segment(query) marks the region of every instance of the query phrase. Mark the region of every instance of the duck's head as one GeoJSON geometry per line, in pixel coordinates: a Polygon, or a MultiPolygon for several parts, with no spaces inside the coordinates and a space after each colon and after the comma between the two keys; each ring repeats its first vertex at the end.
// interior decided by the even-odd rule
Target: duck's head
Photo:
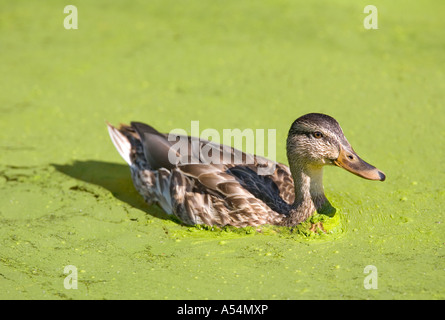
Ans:
{"type": "Polygon", "coordinates": [[[373,166],[364,161],[357,155],[344,135],[340,126],[336,120],[328,115],[316,113],[311,113],[303,116],[294,121],[289,131],[287,142],[287,153],[290,164],[297,166],[302,169],[307,168],[318,168],[327,165],[335,165],[345,169],[363,178],[384,181],[385,179],[385,174],[373,166]]]}

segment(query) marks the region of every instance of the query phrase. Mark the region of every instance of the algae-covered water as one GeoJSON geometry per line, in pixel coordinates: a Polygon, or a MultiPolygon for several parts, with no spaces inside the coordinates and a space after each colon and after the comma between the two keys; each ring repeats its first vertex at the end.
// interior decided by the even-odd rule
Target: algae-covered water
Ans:
{"type": "Polygon", "coordinates": [[[372,1],[378,10],[378,30],[363,28],[365,1],[197,1],[71,1],[78,8],[78,29],[64,29],[64,4],[59,1],[0,1],[0,298],[7,299],[445,299],[444,228],[445,29],[443,1],[372,1]],[[190,131],[191,121],[199,120],[200,128],[276,129],[276,160],[286,163],[285,139],[292,120],[308,112],[324,112],[336,118],[358,154],[387,174],[386,182],[366,181],[338,168],[326,168],[324,176],[325,192],[337,210],[330,234],[298,233],[272,228],[235,230],[184,226],[168,218],[159,208],[146,206],[132,185],[129,169],[110,141],[104,121],[116,124],[136,120],[146,122],[165,132],[178,127],[190,131]],[[65,278],[75,275],[64,267],[73,266],[77,272],[77,289],[65,278]]]}

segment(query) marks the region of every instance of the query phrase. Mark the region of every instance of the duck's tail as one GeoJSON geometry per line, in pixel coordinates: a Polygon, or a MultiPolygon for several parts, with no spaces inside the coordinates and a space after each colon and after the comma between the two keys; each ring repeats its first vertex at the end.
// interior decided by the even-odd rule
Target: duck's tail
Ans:
{"type": "Polygon", "coordinates": [[[128,138],[119,130],[107,122],[108,131],[111,139],[114,145],[121,156],[130,166],[134,163],[131,159],[132,146],[128,138]]]}

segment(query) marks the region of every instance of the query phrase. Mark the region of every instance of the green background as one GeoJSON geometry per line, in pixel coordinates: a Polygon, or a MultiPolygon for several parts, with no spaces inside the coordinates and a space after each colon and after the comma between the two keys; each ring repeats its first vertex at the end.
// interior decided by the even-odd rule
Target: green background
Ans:
{"type": "Polygon", "coordinates": [[[166,1],[0,1],[0,299],[444,299],[444,173],[445,29],[443,1],[372,1],[378,9],[378,31],[363,28],[364,10],[369,1],[270,1],[166,1]],[[142,120],[165,132],[177,127],[189,130],[191,120],[200,120],[200,129],[250,128],[277,129],[277,160],[286,163],[285,140],[291,122],[307,112],[324,112],[336,118],[358,154],[387,174],[385,183],[364,180],[337,168],[325,169],[325,194],[339,211],[341,223],[333,234],[305,236],[291,234],[203,230],[173,222],[157,207],[147,207],[133,188],[128,167],[110,141],[104,121],[116,124],[142,120]],[[78,6],[78,30],[64,29],[64,5],[78,6]],[[78,271],[78,290],[64,289],[64,266],[75,265],[78,271]],[[364,289],[364,267],[374,265],[378,271],[378,290],[364,289]]]}

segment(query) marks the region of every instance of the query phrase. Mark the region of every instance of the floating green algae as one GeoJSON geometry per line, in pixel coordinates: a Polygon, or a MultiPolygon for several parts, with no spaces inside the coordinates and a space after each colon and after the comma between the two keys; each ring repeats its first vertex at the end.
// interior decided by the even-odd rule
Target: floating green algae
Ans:
{"type": "Polygon", "coordinates": [[[79,30],[66,30],[63,26],[65,4],[55,1],[1,1],[0,36],[0,88],[0,299],[444,299],[444,154],[440,139],[444,127],[445,75],[443,59],[444,21],[440,15],[445,4],[439,1],[374,1],[379,13],[379,30],[363,29],[363,8],[369,3],[341,0],[312,2],[271,0],[218,2],[154,0],[147,2],[74,1],[79,13],[79,30]],[[164,132],[177,128],[188,130],[192,120],[200,120],[200,128],[276,129],[276,159],[286,164],[285,143],[288,127],[297,117],[310,112],[323,112],[337,119],[357,153],[387,174],[386,182],[366,181],[337,168],[326,168],[323,181],[327,197],[337,211],[333,217],[319,215],[296,229],[266,226],[236,230],[184,226],[172,220],[156,206],[147,206],[133,187],[128,166],[117,153],[107,134],[105,120],[115,124],[136,120],[146,122],[164,132]],[[378,289],[365,289],[365,266],[374,265],[378,271],[378,289]],[[70,264],[78,270],[78,289],[66,289],[64,268],[70,264]],[[321,221],[328,232],[309,232],[312,224],[321,221]]]}
{"type": "Polygon", "coordinates": [[[191,226],[184,231],[187,233],[195,233],[199,232],[200,235],[207,234],[212,237],[217,236],[233,236],[240,235],[238,236],[249,235],[298,235],[302,237],[308,237],[314,234],[322,234],[320,233],[332,234],[341,230],[340,219],[338,214],[331,217],[319,214],[314,214],[310,219],[294,227],[288,227],[271,225],[249,226],[240,228],[231,226],[217,227],[219,226],[197,225],[191,226]],[[317,223],[322,221],[324,230],[319,229],[315,230],[311,230],[312,224],[317,223]]]}
{"type": "MultiPolygon", "coordinates": [[[[178,241],[182,238],[189,237],[206,237],[213,238],[217,237],[230,238],[258,235],[274,235],[282,237],[293,238],[297,240],[304,240],[308,238],[315,237],[319,238],[323,235],[329,235],[340,236],[343,231],[341,220],[341,210],[335,208],[328,204],[318,212],[316,212],[305,221],[294,227],[289,227],[273,225],[249,226],[245,227],[225,226],[211,226],[203,224],[199,224],[191,226],[187,226],[169,235],[178,241]],[[313,224],[322,223],[322,227],[313,228],[313,224]]],[[[169,218],[174,222],[180,224],[181,222],[173,216],[169,218]]]]}

